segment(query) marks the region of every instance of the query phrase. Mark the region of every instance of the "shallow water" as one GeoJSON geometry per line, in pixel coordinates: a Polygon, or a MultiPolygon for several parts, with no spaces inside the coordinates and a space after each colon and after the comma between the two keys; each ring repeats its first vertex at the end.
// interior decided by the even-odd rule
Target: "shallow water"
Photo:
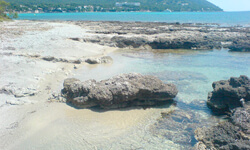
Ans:
{"type": "Polygon", "coordinates": [[[176,106],[163,105],[163,106],[144,109],[140,107],[117,110],[103,111],[92,109],[76,109],[70,106],[63,104],[52,103],[42,112],[33,115],[33,119],[29,120],[23,125],[24,131],[28,131],[32,126],[32,131],[29,131],[28,136],[12,147],[12,149],[83,149],[89,150],[96,149],[104,150],[109,149],[115,150],[120,149],[148,149],[146,150],[171,149],[175,150],[180,149],[191,149],[196,142],[194,138],[194,130],[199,127],[213,125],[219,122],[220,118],[212,115],[205,102],[207,97],[207,93],[212,90],[212,82],[223,79],[227,79],[232,76],[246,75],[250,76],[250,53],[231,53],[226,50],[198,51],[184,50],[163,50],[151,51],[125,50],[125,49],[109,54],[114,60],[113,64],[101,65],[87,65],[74,71],[73,77],[83,80],[92,79],[100,80],[109,78],[117,74],[135,72],[143,74],[155,75],[165,82],[170,82],[177,85],[179,92],[176,98],[176,106]],[[166,112],[165,114],[160,112],[166,112]]]}
{"type": "Polygon", "coordinates": [[[114,60],[113,64],[105,65],[100,65],[84,67],[77,71],[75,77],[81,79],[89,79],[93,78],[98,80],[105,79],[118,74],[124,73],[135,72],[145,74],[153,75],[158,77],[165,82],[170,82],[176,84],[178,87],[179,91],[177,99],[186,103],[190,103],[194,100],[206,100],[208,92],[212,90],[212,82],[220,80],[229,79],[231,76],[250,75],[250,53],[238,53],[228,52],[228,50],[223,49],[221,50],[199,51],[185,50],[174,50],[142,51],[121,50],[110,55],[114,60]],[[88,71],[88,74],[83,73],[88,71]]]}
{"type": "MultiPolygon", "coordinates": [[[[179,92],[175,99],[177,102],[177,110],[167,118],[158,120],[156,123],[150,125],[147,136],[148,138],[157,137],[153,144],[158,143],[159,150],[164,142],[159,142],[159,138],[163,141],[173,142],[170,147],[165,147],[163,148],[184,149],[190,149],[196,141],[194,139],[194,131],[196,128],[208,125],[213,125],[219,122],[220,118],[212,115],[210,109],[207,108],[206,103],[208,92],[212,90],[212,82],[220,80],[228,80],[231,76],[238,77],[244,75],[250,76],[250,53],[234,53],[224,49],[220,50],[201,51],[183,50],[166,50],[148,51],[120,50],[110,55],[114,60],[113,64],[107,65],[97,65],[85,67],[77,71],[75,77],[81,79],[91,79],[102,80],[118,74],[133,72],[141,73],[147,75],[153,75],[158,77],[166,83],[170,82],[177,85],[179,92]],[[179,121],[175,121],[176,116],[180,117],[179,121]],[[189,115],[189,117],[185,117],[185,115],[189,115]],[[88,71],[88,74],[83,73],[88,71]],[[181,121],[187,121],[184,123],[181,121]]],[[[160,113],[161,109],[157,112],[160,113]]]]}

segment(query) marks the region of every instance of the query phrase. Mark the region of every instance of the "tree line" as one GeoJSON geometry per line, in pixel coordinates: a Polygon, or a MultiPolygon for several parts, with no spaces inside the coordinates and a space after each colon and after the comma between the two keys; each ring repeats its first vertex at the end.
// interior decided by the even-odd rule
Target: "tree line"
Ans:
{"type": "Polygon", "coordinates": [[[8,14],[5,12],[10,5],[10,4],[2,0],[0,0],[0,21],[5,20],[6,20],[14,18],[14,19],[17,18],[18,18],[18,14],[17,13],[12,11],[11,12],[10,8],[8,14]]]}
{"type": "Polygon", "coordinates": [[[5,0],[11,3],[9,8],[16,11],[23,12],[31,10],[33,11],[39,8],[43,10],[43,12],[58,12],[62,11],[69,12],[75,12],[96,11],[133,11],[165,11],[167,10],[176,11],[221,11],[223,10],[211,3],[206,0],[52,0],[54,1],[48,0],[5,0]],[[127,6],[118,7],[114,4],[117,2],[138,2],[142,5],[138,6],[127,6]]]}

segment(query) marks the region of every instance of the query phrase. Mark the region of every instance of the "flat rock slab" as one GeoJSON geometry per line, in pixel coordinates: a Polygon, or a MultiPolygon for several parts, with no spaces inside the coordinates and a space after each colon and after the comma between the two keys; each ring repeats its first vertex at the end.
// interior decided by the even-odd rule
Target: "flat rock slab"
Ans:
{"type": "Polygon", "coordinates": [[[178,91],[175,85],[171,84],[166,84],[157,78],[152,76],[145,76],[140,74],[134,73],[124,74],[113,77],[109,79],[98,82],[95,80],[89,80],[82,82],[80,80],[73,78],[66,79],[64,82],[64,88],[62,91],[62,95],[66,98],[68,103],[78,108],[87,108],[95,106],[98,106],[105,109],[120,108],[132,106],[156,105],[162,102],[172,101],[173,98],[177,95],[178,91]]]}

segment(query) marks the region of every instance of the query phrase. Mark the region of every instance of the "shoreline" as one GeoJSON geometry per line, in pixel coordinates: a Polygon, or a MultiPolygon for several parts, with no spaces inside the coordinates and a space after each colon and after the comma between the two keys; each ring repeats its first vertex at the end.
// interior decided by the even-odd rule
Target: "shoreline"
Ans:
{"type": "MultiPolygon", "coordinates": [[[[99,22],[63,21],[59,22],[47,21],[16,21],[0,23],[2,30],[0,31],[3,36],[1,39],[0,56],[1,68],[4,68],[0,74],[1,78],[0,96],[4,96],[0,99],[0,114],[1,112],[0,122],[4,125],[0,127],[0,149],[31,149],[43,147],[44,141],[47,142],[49,148],[53,149],[64,148],[65,145],[60,146],[60,142],[65,142],[68,149],[77,144],[81,148],[85,146],[90,149],[98,147],[112,148],[112,144],[104,142],[110,140],[117,141],[116,138],[120,140],[131,140],[122,144],[115,144],[113,149],[118,146],[125,148],[130,148],[125,144],[130,142],[135,143],[132,139],[134,138],[138,141],[144,141],[144,144],[152,148],[155,146],[145,142],[144,139],[158,143],[162,142],[147,135],[147,130],[143,129],[154,123],[161,114],[162,111],[171,111],[172,107],[166,108],[151,108],[144,110],[140,107],[133,109],[112,110],[105,112],[100,112],[87,109],[76,109],[63,103],[48,101],[52,94],[59,93],[64,79],[72,76],[79,69],[84,66],[94,67],[99,65],[89,65],[84,60],[90,57],[98,58],[105,56],[123,48],[134,49],[153,50],[146,45],[155,38],[160,37],[166,37],[174,32],[178,32],[173,36],[180,37],[189,33],[192,35],[201,35],[204,37],[208,29],[212,29],[219,33],[225,33],[219,29],[187,26],[183,31],[183,26],[173,24],[169,24],[165,27],[160,27],[165,23],[134,23],[129,27],[129,23],[119,22],[99,22]],[[136,41],[140,36],[148,40],[129,43],[126,45],[126,40],[132,38],[130,41],[136,41]],[[120,43],[114,36],[123,37],[121,41],[125,40],[125,42],[120,43]],[[155,27],[150,28],[157,24],[160,30],[154,32],[155,27]],[[73,61],[82,59],[79,65],[73,61]],[[56,59],[49,60],[48,57],[55,57],[56,59]],[[56,61],[61,59],[69,62],[56,61]],[[115,44],[120,44],[125,47],[120,47],[115,44]],[[121,31],[117,29],[124,27],[121,31]],[[49,135],[54,132],[53,136],[49,135]],[[58,143],[57,138],[61,141],[58,143]],[[57,143],[55,147],[52,146],[57,143]]],[[[181,146],[171,142],[160,148],[174,149],[177,147],[181,149],[181,146]]],[[[241,27],[237,32],[236,28],[233,32],[242,37],[244,32],[241,27]]],[[[224,31],[230,35],[231,31],[224,31]]]]}
{"type": "MultiPolygon", "coordinates": [[[[60,54],[62,58],[70,60],[71,58],[79,59],[83,56],[87,58],[104,56],[116,49],[90,44],[83,44],[82,48],[79,44],[73,45],[75,43],[68,40],[67,35],[62,29],[66,27],[71,28],[71,33],[78,34],[78,33],[74,31],[75,26],[74,25],[59,23],[49,23],[49,24],[37,21],[36,22],[28,21],[14,21],[12,22],[4,22],[0,23],[2,36],[1,40],[0,55],[2,72],[6,72],[5,74],[1,74],[1,82],[0,93],[1,97],[0,110],[1,114],[0,121],[2,125],[0,129],[1,140],[0,147],[2,149],[8,149],[22,137],[25,132],[30,132],[29,129],[22,129],[25,122],[33,118],[33,115],[37,113],[41,115],[41,110],[45,109],[51,105],[48,99],[55,92],[59,91],[62,86],[63,80],[69,76],[74,69],[74,66],[81,67],[87,63],[78,64],[62,62],[56,62],[43,60],[42,58],[48,56],[54,56],[58,57],[58,52],[65,52],[60,54]],[[60,49],[65,47],[70,50],[71,54],[66,51],[60,49]],[[73,53],[72,50],[79,54],[78,56],[73,53]],[[47,37],[52,38],[48,40],[45,38],[47,37]]],[[[70,106],[63,104],[65,109],[70,106]]],[[[43,115],[49,115],[46,110],[43,115]]],[[[78,30],[82,30],[79,27],[78,30]]],[[[85,30],[79,32],[85,32],[85,30]]]]}

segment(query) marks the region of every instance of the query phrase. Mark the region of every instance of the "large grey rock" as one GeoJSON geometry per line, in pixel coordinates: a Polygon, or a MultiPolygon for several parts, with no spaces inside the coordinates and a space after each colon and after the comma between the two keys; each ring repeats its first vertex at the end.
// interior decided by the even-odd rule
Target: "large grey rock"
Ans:
{"type": "Polygon", "coordinates": [[[232,77],[228,80],[223,80],[212,83],[213,91],[209,93],[207,103],[213,110],[216,110],[224,112],[227,111],[234,109],[234,108],[242,106],[243,101],[247,102],[248,101],[250,100],[250,80],[247,76],[243,76],[243,75],[238,78],[236,77],[232,77]]]}
{"type": "Polygon", "coordinates": [[[140,74],[134,73],[124,74],[113,77],[107,80],[103,80],[99,82],[95,80],[89,80],[82,82],[76,79],[66,79],[64,82],[64,88],[62,91],[62,93],[67,100],[67,102],[79,108],[86,108],[95,106],[99,106],[106,109],[115,108],[119,108],[131,106],[150,105],[155,105],[163,101],[170,101],[176,96],[178,92],[176,86],[172,84],[165,84],[157,78],[152,76],[144,76],[140,74]]]}

